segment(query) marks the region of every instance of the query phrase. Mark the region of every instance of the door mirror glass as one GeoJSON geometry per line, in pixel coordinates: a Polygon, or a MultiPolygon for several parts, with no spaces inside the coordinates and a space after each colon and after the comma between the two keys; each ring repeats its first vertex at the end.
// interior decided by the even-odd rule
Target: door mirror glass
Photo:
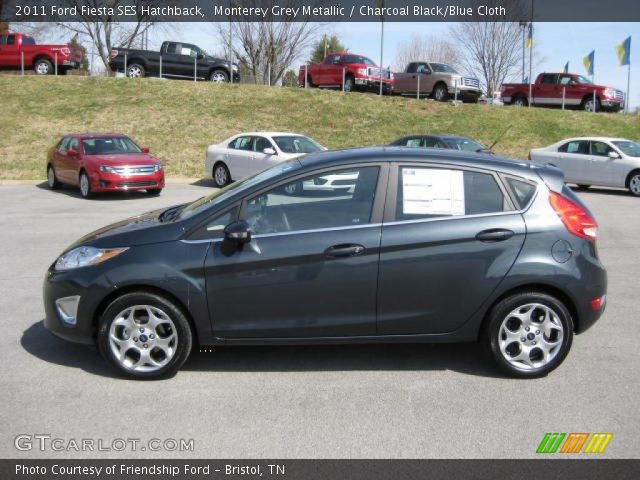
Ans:
{"type": "Polygon", "coordinates": [[[77,157],[79,154],[78,150],[73,149],[69,149],[68,151],[67,149],[67,156],[72,157],[77,157]]]}
{"type": "Polygon", "coordinates": [[[265,148],[263,149],[263,153],[267,155],[276,155],[276,151],[272,148],[268,147],[270,148],[265,148]]]}
{"type": "Polygon", "coordinates": [[[608,153],[608,157],[612,159],[616,159],[620,158],[620,156],[617,152],[613,151],[611,151],[608,153]]]}
{"type": "Polygon", "coordinates": [[[150,152],[150,148],[148,147],[144,147],[141,149],[142,153],[147,154],[150,152]]]}
{"type": "Polygon", "coordinates": [[[225,227],[224,232],[225,239],[238,245],[242,245],[251,242],[251,233],[249,225],[246,221],[242,220],[238,220],[230,224],[225,227]]]}

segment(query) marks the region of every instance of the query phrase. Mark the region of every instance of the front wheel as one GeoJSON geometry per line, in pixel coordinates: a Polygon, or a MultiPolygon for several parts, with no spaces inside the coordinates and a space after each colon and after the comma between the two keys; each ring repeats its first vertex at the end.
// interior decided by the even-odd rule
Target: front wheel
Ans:
{"type": "Polygon", "coordinates": [[[483,332],[483,341],[499,368],[510,376],[522,378],[535,378],[544,376],[560,365],[570,350],[574,329],[572,317],[566,305],[555,297],[541,292],[531,291],[512,295],[499,302],[491,311],[483,332]]]}
{"type": "Polygon", "coordinates": [[[101,316],[98,332],[98,345],[101,355],[119,372],[131,378],[140,379],[155,379],[173,375],[185,363],[192,349],[193,335],[187,318],[178,306],[162,296],[145,292],[135,292],[122,295],[117,298],[109,305],[101,316]]]}
{"type": "Polygon", "coordinates": [[[214,166],[213,172],[212,176],[215,184],[218,188],[222,188],[230,183],[230,173],[227,167],[224,163],[220,162],[214,166]]]}
{"type": "Polygon", "coordinates": [[[582,109],[585,111],[590,112],[594,112],[600,111],[601,107],[599,99],[596,97],[594,102],[593,96],[588,96],[590,97],[585,98],[582,103],[582,109]]]}
{"type": "Polygon", "coordinates": [[[210,81],[220,84],[226,83],[230,80],[227,74],[224,70],[217,69],[213,71],[212,71],[210,75],[210,81]]]}
{"type": "Polygon", "coordinates": [[[90,198],[92,195],[92,191],[89,179],[87,173],[83,171],[80,175],[79,182],[80,192],[82,197],[86,199],[90,198]]]}
{"type": "Polygon", "coordinates": [[[343,88],[344,92],[349,92],[353,91],[354,86],[355,82],[354,77],[350,75],[347,75],[344,81],[344,83],[343,88]]]}
{"type": "Polygon", "coordinates": [[[436,101],[445,102],[448,100],[449,96],[448,90],[446,86],[442,84],[438,84],[434,90],[433,94],[434,98],[436,101]]]}
{"type": "Polygon", "coordinates": [[[628,186],[630,193],[631,193],[635,196],[640,196],[640,172],[634,172],[629,179],[628,186]]]}

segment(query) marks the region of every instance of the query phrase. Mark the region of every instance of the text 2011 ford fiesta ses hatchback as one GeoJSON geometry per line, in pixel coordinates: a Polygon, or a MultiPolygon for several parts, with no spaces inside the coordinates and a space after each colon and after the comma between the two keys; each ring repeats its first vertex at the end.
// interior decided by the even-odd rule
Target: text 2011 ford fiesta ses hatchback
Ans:
{"type": "Polygon", "coordinates": [[[481,341],[502,371],[517,377],[540,377],[558,366],[570,350],[574,332],[585,331],[600,317],[605,306],[607,279],[596,249],[597,224],[583,203],[565,186],[559,169],[468,153],[386,147],[317,153],[283,163],[191,203],[151,212],[97,230],[71,245],[50,267],[43,286],[47,328],[71,342],[96,343],[103,356],[119,371],[133,378],[154,378],[175,373],[186,361],[194,345],[213,346],[248,344],[481,341]]]}

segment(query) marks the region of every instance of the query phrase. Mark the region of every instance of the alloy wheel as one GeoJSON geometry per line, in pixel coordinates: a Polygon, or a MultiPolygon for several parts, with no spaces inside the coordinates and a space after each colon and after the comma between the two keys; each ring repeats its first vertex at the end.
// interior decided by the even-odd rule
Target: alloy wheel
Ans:
{"type": "Polygon", "coordinates": [[[562,322],[558,313],[548,306],[540,303],[529,303],[518,307],[509,313],[502,322],[499,330],[498,344],[503,357],[513,366],[518,369],[531,371],[539,369],[550,363],[561,351],[565,332],[562,322]]]}
{"type": "Polygon", "coordinates": [[[141,68],[137,65],[134,65],[128,68],[128,76],[131,78],[138,78],[142,77],[142,72],[141,68]]]}
{"type": "Polygon", "coordinates": [[[636,174],[630,179],[629,184],[629,188],[631,192],[635,195],[640,196],[640,174],[636,174]]]}
{"type": "Polygon", "coordinates": [[[219,165],[215,170],[214,175],[216,184],[221,187],[226,185],[227,183],[227,172],[225,167],[221,165],[219,165]]]}
{"type": "Polygon", "coordinates": [[[217,71],[212,73],[210,78],[212,82],[220,84],[225,83],[226,83],[226,76],[221,72],[217,71]]]}
{"type": "Polygon", "coordinates": [[[147,305],[134,305],[124,310],[117,315],[111,324],[109,331],[109,346],[114,358],[123,368],[137,372],[154,372],[166,366],[176,354],[178,343],[178,336],[176,327],[170,316],[158,307],[147,305]]]}
{"type": "Polygon", "coordinates": [[[49,72],[49,67],[47,63],[45,62],[39,62],[36,67],[36,73],[40,75],[47,75],[49,72]]]}
{"type": "Polygon", "coordinates": [[[55,173],[52,167],[51,166],[48,170],[47,175],[48,185],[51,189],[52,188],[54,187],[56,182],[55,173]]]}
{"type": "Polygon", "coordinates": [[[90,186],[88,178],[84,173],[80,178],[80,187],[81,193],[83,197],[87,197],[89,195],[90,191],[90,186]]]}

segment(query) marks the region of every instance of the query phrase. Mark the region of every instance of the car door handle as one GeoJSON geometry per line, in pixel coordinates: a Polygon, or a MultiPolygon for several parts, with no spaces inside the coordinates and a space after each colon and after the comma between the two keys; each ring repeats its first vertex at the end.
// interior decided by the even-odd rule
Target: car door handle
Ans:
{"type": "Polygon", "coordinates": [[[488,229],[478,233],[475,238],[480,241],[485,242],[497,242],[504,241],[510,238],[514,235],[513,231],[506,229],[488,229]]]}
{"type": "Polygon", "coordinates": [[[365,251],[365,247],[361,245],[357,244],[339,244],[327,248],[324,252],[325,257],[330,258],[337,258],[355,256],[360,254],[365,251]]]}

